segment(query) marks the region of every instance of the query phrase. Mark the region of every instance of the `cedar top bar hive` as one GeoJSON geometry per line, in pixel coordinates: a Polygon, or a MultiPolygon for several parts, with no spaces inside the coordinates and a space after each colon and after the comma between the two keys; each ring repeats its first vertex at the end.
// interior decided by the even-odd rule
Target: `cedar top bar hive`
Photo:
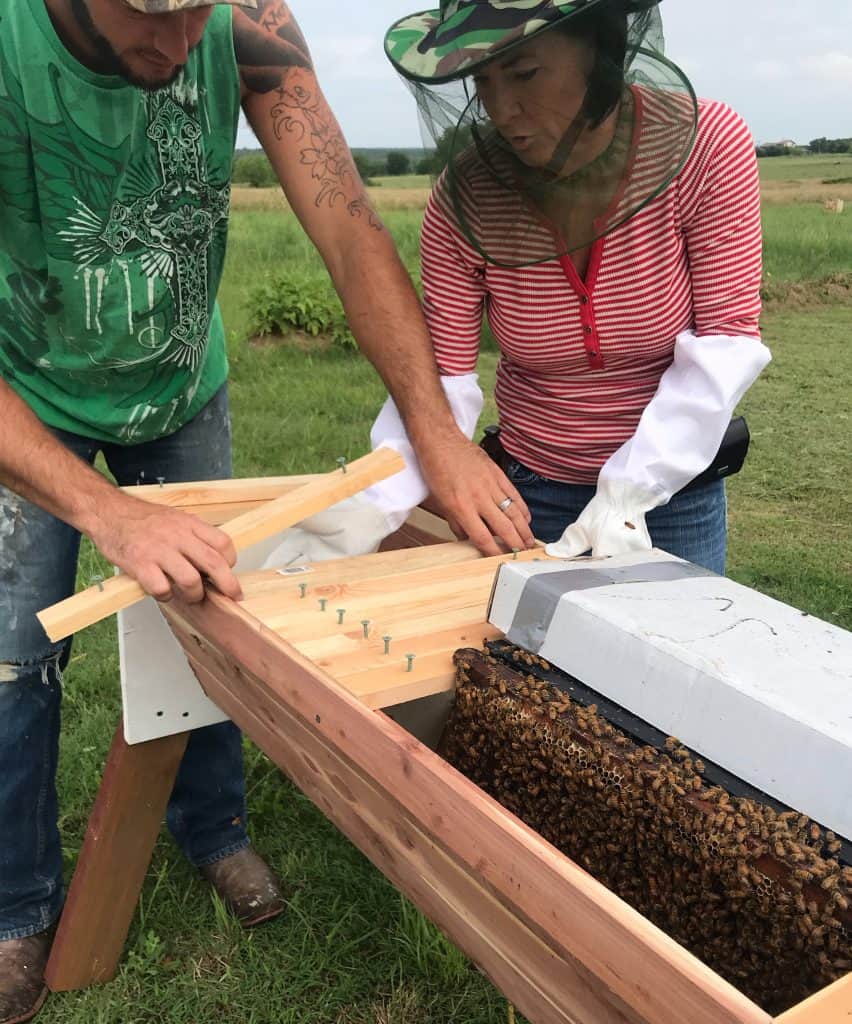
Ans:
{"type": "MultiPolygon", "coordinates": [[[[429,917],[484,970],[502,992],[535,1024],[770,1024],[841,1024],[852,1018],[852,974],[775,1019],[717,975],[461,775],[380,709],[449,690],[454,680],[453,652],[502,635],[485,617],[498,564],[515,558],[481,559],[469,544],[446,542],[429,517],[419,516],[395,543],[431,545],[318,565],[296,579],[265,571],[242,578],[247,600],[240,606],[214,593],[202,606],[170,605],[164,610],[208,695],[290,776],[320,809],[429,917]]],[[[520,562],[541,556],[532,551],[517,557],[520,562]]]]}

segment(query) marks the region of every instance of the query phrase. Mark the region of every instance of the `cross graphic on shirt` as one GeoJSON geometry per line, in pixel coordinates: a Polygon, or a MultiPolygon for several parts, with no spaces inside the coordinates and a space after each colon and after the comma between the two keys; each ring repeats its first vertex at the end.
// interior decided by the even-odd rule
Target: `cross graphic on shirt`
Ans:
{"type": "Polygon", "coordinates": [[[150,119],[147,135],[157,147],[162,184],[152,192],[127,204],[117,201],[113,203],[108,221],[100,237],[116,255],[120,255],[134,242],[167,255],[173,269],[170,283],[177,314],[170,334],[180,347],[171,358],[181,366],[197,367],[206,343],[209,325],[208,298],[208,253],[217,225],[228,216],[230,185],[217,189],[207,182],[200,126],[164,89],[148,99],[150,119]]]}

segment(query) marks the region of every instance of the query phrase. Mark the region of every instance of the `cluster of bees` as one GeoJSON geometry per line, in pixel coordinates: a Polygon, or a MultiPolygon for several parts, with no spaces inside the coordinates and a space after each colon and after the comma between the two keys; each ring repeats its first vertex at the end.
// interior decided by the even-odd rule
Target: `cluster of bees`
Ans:
{"type": "Polygon", "coordinates": [[[543,661],[517,648],[511,654],[515,669],[476,650],[457,651],[457,697],[440,749],[445,758],[550,842],[769,1012],[779,1013],[852,970],[852,868],[839,861],[840,840],[795,811],[777,811],[766,804],[733,795],[705,780],[703,763],[672,738],[662,750],[640,744],[605,720],[594,705],[582,706],[534,674],[543,661]]]}

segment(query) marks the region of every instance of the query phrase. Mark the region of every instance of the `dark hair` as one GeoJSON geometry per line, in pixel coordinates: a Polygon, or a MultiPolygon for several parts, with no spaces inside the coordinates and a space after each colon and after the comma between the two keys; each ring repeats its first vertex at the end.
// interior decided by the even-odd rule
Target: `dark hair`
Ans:
{"type": "Polygon", "coordinates": [[[624,86],[625,63],[628,43],[628,10],[633,11],[636,5],[627,0],[599,0],[588,9],[558,25],[555,29],[569,37],[586,41],[593,50],[595,55],[593,68],[589,76],[584,111],[591,127],[597,127],[615,108],[621,98],[624,86]]]}

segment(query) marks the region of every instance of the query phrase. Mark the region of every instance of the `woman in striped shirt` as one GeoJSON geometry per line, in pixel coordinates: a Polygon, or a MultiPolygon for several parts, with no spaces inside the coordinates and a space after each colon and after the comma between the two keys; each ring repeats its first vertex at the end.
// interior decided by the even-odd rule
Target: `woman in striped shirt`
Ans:
{"type": "Polygon", "coordinates": [[[742,120],[723,104],[696,100],[683,74],[662,56],[658,6],[651,0],[442,0],[441,10],[405,18],[389,31],[385,50],[417,94],[422,117],[450,158],[427,206],[421,242],[424,303],[439,368],[476,405],[476,366],[483,312],[501,349],[496,391],[507,475],[531,510],[533,531],[556,555],[612,554],[655,546],[724,573],[726,523],[723,481],[677,493],[712,462],[737,402],[770,358],[759,334],[761,259],[759,194],[754,145],[742,120]]]}

